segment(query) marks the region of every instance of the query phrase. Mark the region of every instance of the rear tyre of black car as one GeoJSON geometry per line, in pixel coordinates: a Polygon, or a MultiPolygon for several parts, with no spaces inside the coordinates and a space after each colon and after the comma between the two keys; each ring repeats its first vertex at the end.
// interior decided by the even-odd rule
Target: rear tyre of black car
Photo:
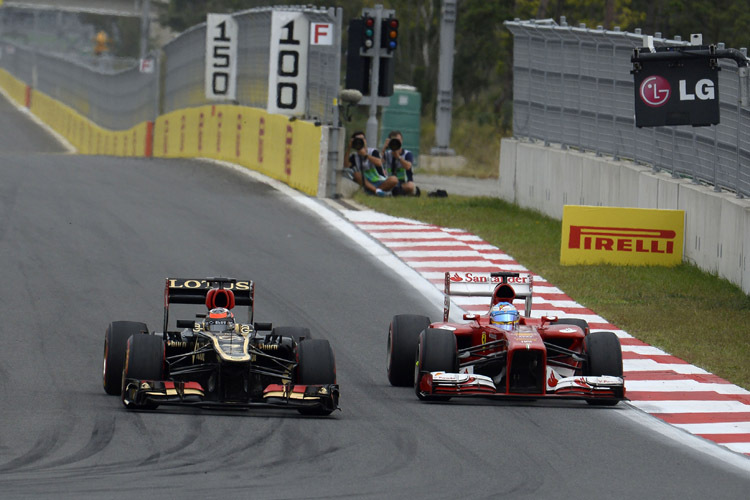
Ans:
{"type": "MultiPolygon", "coordinates": [[[[592,332],[584,338],[584,347],[588,360],[584,365],[584,375],[589,376],[607,376],[622,377],[623,373],[622,354],[621,345],[618,338],[614,332],[592,332]]],[[[594,405],[612,406],[618,403],[620,399],[588,399],[587,403],[594,405]]],[[[620,398],[624,395],[620,392],[616,397],[620,398]]]]}
{"type": "MultiPolygon", "coordinates": [[[[154,335],[132,335],[127,342],[127,351],[125,365],[123,372],[124,379],[148,380],[164,380],[164,343],[162,338],[154,335]]],[[[155,409],[159,404],[151,403],[142,404],[130,403],[125,405],[129,409],[155,409]]]]}
{"type": "Polygon", "coordinates": [[[430,319],[425,316],[404,314],[394,316],[390,324],[387,347],[387,370],[389,382],[394,386],[409,387],[414,383],[414,369],[415,355],[419,339],[419,334],[430,326],[430,319]]]}
{"type": "Polygon", "coordinates": [[[120,395],[122,388],[122,375],[125,362],[128,339],[132,336],[141,334],[148,333],[148,328],[145,323],[128,321],[114,321],[106,328],[103,359],[103,385],[106,393],[112,395],[120,395]]]}
{"type": "Polygon", "coordinates": [[[451,373],[458,373],[458,362],[456,340],[454,333],[448,330],[427,328],[419,335],[413,381],[416,394],[419,399],[429,401],[448,401],[451,396],[427,396],[421,393],[420,384],[423,376],[431,372],[441,371],[451,373]]]}
{"type": "Polygon", "coordinates": [[[311,334],[309,328],[305,327],[285,326],[280,327],[274,327],[271,333],[272,336],[289,337],[293,338],[297,343],[304,339],[312,339],[311,334]]]}
{"type": "MultiPolygon", "coordinates": [[[[296,383],[302,385],[321,385],[336,384],[336,375],[335,360],[333,351],[328,340],[322,339],[308,339],[299,342],[297,350],[298,363],[297,370],[296,383]]],[[[324,416],[332,413],[332,409],[316,407],[300,408],[297,410],[304,415],[313,415],[324,416]]]]}

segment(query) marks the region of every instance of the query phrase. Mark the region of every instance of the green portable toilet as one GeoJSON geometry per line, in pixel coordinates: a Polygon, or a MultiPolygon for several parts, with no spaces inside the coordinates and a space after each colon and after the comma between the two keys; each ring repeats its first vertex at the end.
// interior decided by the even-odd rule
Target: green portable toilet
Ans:
{"type": "Polygon", "coordinates": [[[402,133],[404,141],[403,147],[411,151],[414,157],[414,166],[418,165],[420,146],[420,126],[421,95],[414,86],[396,84],[388,107],[384,107],[381,114],[380,142],[378,146],[382,146],[390,131],[397,130],[402,133]]]}

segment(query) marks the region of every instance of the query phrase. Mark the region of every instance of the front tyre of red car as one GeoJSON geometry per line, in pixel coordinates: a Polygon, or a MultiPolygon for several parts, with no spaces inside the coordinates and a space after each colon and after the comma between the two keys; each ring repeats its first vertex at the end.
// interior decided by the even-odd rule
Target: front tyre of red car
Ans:
{"type": "MultiPolygon", "coordinates": [[[[587,355],[587,361],[584,365],[584,376],[606,376],[623,377],[623,369],[621,345],[618,338],[614,332],[602,331],[600,332],[592,332],[584,338],[584,349],[587,355]]],[[[588,399],[587,403],[593,405],[612,406],[617,404],[624,394],[620,391],[617,395],[618,399],[588,399]]]]}
{"type": "Polygon", "coordinates": [[[424,330],[430,326],[430,319],[425,316],[404,314],[394,316],[390,324],[387,348],[387,370],[389,382],[394,386],[408,387],[412,385],[414,380],[414,364],[419,335],[424,330]]]}
{"type": "Polygon", "coordinates": [[[103,362],[103,386],[107,394],[114,395],[120,395],[122,388],[122,375],[125,362],[127,346],[127,341],[131,336],[148,333],[148,328],[145,323],[129,321],[113,321],[106,329],[105,336],[103,362]]]}
{"type": "MultiPolygon", "coordinates": [[[[123,376],[124,382],[130,379],[151,381],[164,379],[164,372],[165,352],[163,338],[153,335],[132,335],[127,342],[127,351],[123,376]]],[[[128,409],[157,409],[158,404],[151,402],[142,403],[133,401],[126,396],[127,387],[123,387],[123,402],[128,409]]]]}
{"type": "MultiPolygon", "coordinates": [[[[302,385],[323,385],[336,384],[336,369],[333,351],[328,340],[322,339],[308,339],[299,342],[297,352],[298,363],[296,377],[296,383],[302,385]]],[[[328,408],[314,407],[298,409],[299,413],[306,415],[326,416],[331,414],[333,410],[328,408]]]]}
{"type": "Polygon", "coordinates": [[[427,401],[448,401],[451,396],[433,395],[427,395],[420,389],[421,381],[425,374],[440,371],[450,373],[458,373],[458,362],[456,340],[454,333],[448,330],[427,328],[419,335],[414,372],[414,385],[416,394],[419,399],[427,401]]]}

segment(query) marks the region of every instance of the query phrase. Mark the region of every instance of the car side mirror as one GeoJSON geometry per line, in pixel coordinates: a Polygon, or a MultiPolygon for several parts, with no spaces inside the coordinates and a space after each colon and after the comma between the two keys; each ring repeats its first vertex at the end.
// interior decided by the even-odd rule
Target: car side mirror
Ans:
{"type": "Polygon", "coordinates": [[[542,323],[541,327],[544,328],[546,324],[549,324],[554,323],[558,321],[558,317],[556,316],[542,316],[541,321],[542,319],[542,323]]]}
{"type": "Polygon", "coordinates": [[[463,315],[463,319],[466,320],[476,320],[478,316],[476,314],[470,313],[466,313],[463,315]]]}

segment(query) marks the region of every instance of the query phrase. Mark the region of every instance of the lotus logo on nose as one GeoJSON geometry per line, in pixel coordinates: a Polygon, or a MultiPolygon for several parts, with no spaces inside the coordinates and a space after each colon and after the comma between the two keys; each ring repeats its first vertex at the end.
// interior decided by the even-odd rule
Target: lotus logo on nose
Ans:
{"type": "Polygon", "coordinates": [[[652,76],[643,80],[640,87],[640,94],[641,98],[645,104],[651,107],[658,107],[664,105],[669,100],[671,93],[671,88],[669,82],[664,78],[660,76],[652,76]]]}

